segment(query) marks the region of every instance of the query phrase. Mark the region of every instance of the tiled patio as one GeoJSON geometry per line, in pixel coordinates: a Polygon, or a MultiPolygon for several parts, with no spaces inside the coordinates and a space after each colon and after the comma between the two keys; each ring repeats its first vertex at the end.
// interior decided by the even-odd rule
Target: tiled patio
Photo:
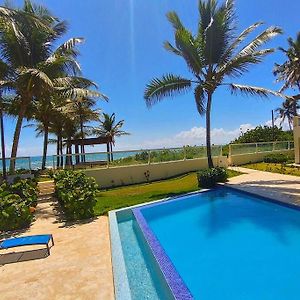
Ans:
{"type": "MultiPolygon", "coordinates": [[[[4,255],[0,257],[0,263],[19,260],[19,262],[11,263],[0,266],[0,298],[4,300],[51,299],[99,299],[108,300],[114,298],[110,248],[108,228],[108,218],[103,216],[84,224],[76,224],[67,226],[60,221],[55,209],[56,205],[50,198],[50,202],[42,203],[38,205],[37,214],[37,219],[28,231],[22,233],[22,235],[52,233],[54,237],[55,245],[51,250],[51,255],[47,257],[47,253],[44,250],[12,255],[4,255]]],[[[24,247],[12,249],[16,252],[36,249],[41,247],[24,247]]],[[[1,251],[1,254],[8,253],[13,251],[1,251]]]]}
{"type": "Polygon", "coordinates": [[[239,167],[231,167],[231,169],[245,173],[243,175],[231,178],[228,184],[236,188],[250,192],[251,192],[280,201],[300,205],[300,177],[260,171],[239,167]]]}

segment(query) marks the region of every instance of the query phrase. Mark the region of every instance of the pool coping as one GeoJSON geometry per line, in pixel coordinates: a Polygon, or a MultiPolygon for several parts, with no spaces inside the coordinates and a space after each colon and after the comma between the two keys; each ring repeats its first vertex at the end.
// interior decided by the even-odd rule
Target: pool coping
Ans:
{"type": "Polygon", "coordinates": [[[132,212],[153,254],[155,259],[158,264],[171,291],[176,300],[183,300],[194,299],[191,293],[170,259],[161,245],[155,235],[149,227],[141,212],[143,208],[154,206],[161,204],[164,202],[175,201],[182,197],[191,196],[205,192],[208,192],[217,188],[224,188],[238,191],[242,193],[258,197],[263,201],[267,201],[282,206],[288,207],[293,209],[300,210],[300,205],[289,203],[274,199],[255,193],[224,183],[225,184],[218,184],[215,188],[199,190],[192,192],[161,199],[124,208],[115,210],[109,212],[109,217],[111,241],[112,256],[113,274],[116,299],[132,300],[131,295],[121,243],[117,223],[117,213],[124,212],[132,212]]]}

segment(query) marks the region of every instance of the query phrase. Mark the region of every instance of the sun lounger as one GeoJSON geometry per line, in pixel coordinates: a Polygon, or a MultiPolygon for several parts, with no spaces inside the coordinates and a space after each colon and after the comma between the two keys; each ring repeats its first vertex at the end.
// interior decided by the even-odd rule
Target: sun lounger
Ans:
{"type": "Polygon", "coordinates": [[[3,249],[7,249],[17,247],[35,245],[46,245],[48,253],[49,256],[50,254],[50,250],[49,243],[51,239],[52,246],[54,246],[54,242],[52,234],[47,234],[45,235],[37,235],[20,237],[12,238],[0,241],[0,250],[3,249]]]}

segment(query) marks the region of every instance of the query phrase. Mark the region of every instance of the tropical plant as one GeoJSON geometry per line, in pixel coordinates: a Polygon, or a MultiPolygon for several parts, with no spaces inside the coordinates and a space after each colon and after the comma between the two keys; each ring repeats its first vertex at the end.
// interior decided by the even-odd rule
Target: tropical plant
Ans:
{"type": "Polygon", "coordinates": [[[103,114],[102,118],[100,118],[98,127],[94,127],[92,131],[94,135],[109,137],[109,141],[107,144],[108,161],[113,161],[113,159],[112,146],[115,145],[115,138],[120,136],[129,135],[129,133],[120,129],[124,126],[124,120],[116,121],[115,112],[111,115],[104,113],[103,114]]]}
{"type": "Polygon", "coordinates": [[[55,92],[72,99],[80,96],[85,97],[96,94],[96,92],[85,88],[77,87],[81,85],[92,85],[93,83],[87,79],[80,77],[81,71],[77,60],[78,52],[76,48],[77,44],[84,42],[82,38],[72,38],[67,41],[58,47],[54,45],[57,39],[61,38],[67,30],[67,26],[64,21],[60,21],[55,17],[45,8],[41,6],[33,5],[29,0],[25,0],[23,9],[15,10],[25,17],[14,19],[10,22],[0,22],[0,61],[7,66],[11,74],[9,83],[16,93],[16,97],[19,101],[19,107],[11,154],[11,158],[10,171],[14,170],[16,157],[23,120],[28,112],[28,108],[32,101],[40,101],[48,99],[55,92]],[[30,20],[38,20],[45,26],[38,26],[30,20]]]}
{"type": "Polygon", "coordinates": [[[30,211],[30,207],[35,207],[37,204],[37,196],[38,190],[36,181],[28,179],[23,180],[17,179],[14,183],[10,185],[5,182],[0,187],[0,231],[3,231],[19,229],[29,226],[33,218],[33,216],[30,211]]]}
{"type": "Polygon", "coordinates": [[[228,178],[228,175],[226,169],[218,167],[214,168],[200,170],[197,174],[198,184],[199,187],[204,188],[211,188],[215,186],[216,186],[216,184],[221,182],[222,183],[226,182],[228,178]]]}
{"type": "Polygon", "coordinates": [[[232,77],[239,77],[249,70],[250,66],[261,63],[264,57],[274,51],[274,49],[260,49],[263,45],[274,37],[282,32],[280,28],[276,27],[270,27],[264,30],[260,33],[252,40],[242,47],[240,46],[250,34],[263,24],[258,22],[245,29],[240,35],[236,36],[235,31],[236,20],[233,0],[228,0],[220,6],[216,0],[209,0],[207,1],[199,0],[199,11],[200,17],[196,34],[194,34],[186,28],[184,26],[176,12],[168,12],[167,17],[174,29],[175,45],[173,45],[169,42],[165,42],[164,46],[166,50],[184,59],[192,76],[191,78],[187,78],[169,73],[159,78],[154,78],[147,86],[144,95],[148,108],[160,101],[165,97],[186,93],[193,88],[196,105],[200,115],[206,114],[206,139],[208,166],[213,167],[211,148],[211,111],[214,92],[221,87],[226,87],[230,89],[232,94],[239,92],[245,95],[267,97],[269,94],[278,95],[280,94],[264,88],[228,82],[225,80],[232,77]]]}
{"type": "MultiPolygon", "coordinates": [[[[286,61],[281,64],[275,64],[274,75],[277,76],[277,82],[282,82],[284,83],[279,92],[281,92],[289,88],[296,88],[300,91],[300,31],[297,35],[296,40],[294,40],[290,37],[288,40],[289,49],[285,49],[281,47],[279,48],[286,56],[286,61]]],[[[296,95],[291,97],[293,105],[293,115],[297,116],[297,102],[300,98],[300,95],[296,95]]]]}
{"type": "Polygon", "coordinates": [[[278,115],[278,118],[281,120],[280,125],[282,125],[283,124],[286,119],[287,121],[291,132],[293,125],[293,117],[297,115],[297,111],[300,107],[300,105],[295,101],[293,101],[289,99],[288,99],[283,102],[281,107],[277,108],[276,111],[278,115]]]}
{"type": "Polygon", "coordinates": [[[60,171],[54,174],[54,179],[56,188],[56,194],[61,205],[62,205],[65,215],[68,220],[77,220],[89,218],[94,216],[94,207],[96,204],[96,193],[98,189],[98,185],[96,183],[94,178],[88,177],[82,172],[67,171],[63,170],[65,171],[60,171]]]}

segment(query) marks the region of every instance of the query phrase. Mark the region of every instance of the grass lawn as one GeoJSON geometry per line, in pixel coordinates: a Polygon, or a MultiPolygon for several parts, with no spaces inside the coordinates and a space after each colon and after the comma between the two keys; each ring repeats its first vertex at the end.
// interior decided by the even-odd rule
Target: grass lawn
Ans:
{"type": "MultiPolygon", "coordinates": [[[[97,196],[97,203],[95,209],[95,215],[101,215],[106,214],[108,211],[116,209],[130,206],[152,201],[198,190],[198,185],[196,172],[174,178],[155,182],[147,184],[141,184],[107,190],[99,192],[97,196]]],[[[233,177],[241,174],[239,172],[228,170],[229,177],[233,177]]]]}
{"type": "Polygon", "coordinates": [[[288,175],[300,176],[300,168],[291,166],[286,166],[285,164],[267,163],[262,162],[260,163],[256,163],[244,165],[242,167],[268,172],[277,173],[288,175]]]}

